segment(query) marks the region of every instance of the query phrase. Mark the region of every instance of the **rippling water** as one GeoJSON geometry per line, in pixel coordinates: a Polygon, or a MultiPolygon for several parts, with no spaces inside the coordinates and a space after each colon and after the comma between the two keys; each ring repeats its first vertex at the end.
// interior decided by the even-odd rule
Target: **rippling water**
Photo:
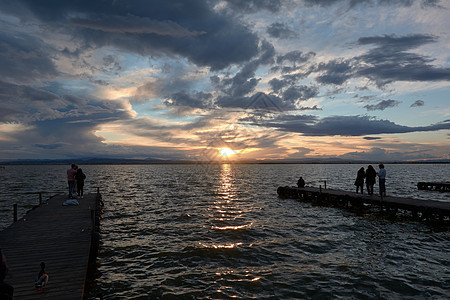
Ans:
{"type": "MultiPolygon", "coordinates": [[[[441,299],[450,297],[450,233],[437,231],[420,223],[409,221],[392,222],[376,216],[361,216],[339,209],[313,206],[290,199],[279,199],[275,191],[279,185],[294,185],[299,176],[303,176],[309,185],[318,186],[327,183],[327,187],[354,191],[353,182],[360,165],[95,165],[81,166],[87,175],[86,190],[93,193],[99,185],[106,205],[102,223],[102,245],[99,260],[99,270],[102,274],[91,293],[91,300],[102,294],[105,299],[319,299],[328,298],[441,299]]],[[[38,191],[44,191],[44,199],[52,194],[66,192],[65,166],[8,166],[0,172],[0,212],[0,226],[7,227],[13,200],[19,203],[19,213],[36,204],[38,191]]],[[[433,165],[387,165],[387,194],[422,199],[450,201],[448,193],[417,191],[417,181],[442,181],[449,178],[450,165],[437,164],[433,165]]]]}

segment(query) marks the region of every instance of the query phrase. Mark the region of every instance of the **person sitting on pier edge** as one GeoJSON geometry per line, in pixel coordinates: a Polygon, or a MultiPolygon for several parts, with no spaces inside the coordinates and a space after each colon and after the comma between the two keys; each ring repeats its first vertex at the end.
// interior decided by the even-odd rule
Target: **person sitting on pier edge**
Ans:
{"type": "Polygon", "coordinates": [[[358,170],[356,179],[354,184],[356,187],[356,192],[357,194],[360,187],[361,191],[361,194],[363,194],[364,181],[365,175],[364,167],[362,167],[358,170]]]}
{"type": "Polygon", "coordinates": [[[83,172],[81,168],[80,168],[76,170],[78,171],[77,172],[75,176],[76,182],[77,195],[78,193],[79,198],[83,198],[84,180],[86,179],[86,175],[83,172]]]}
{"type": "Polygon", "coordinates": [[[386,189],[385,185],[386,173],[386,169],[385,171],[384,166],[381,162],[379,165],[380,170],[377,174],[379,178],[379,189],[380,195],[381,197],[386,196],[386,189]]]}
{"type": "Polygon", "coordinates": [[[72,164],[70,169],[67,170],[67,175],[69,190],[69,198],[72,199],[73,197],[73,192],[75,184],[75,175],[77,171],[76,170],[76,165],[74,164],[72,164]]]}
{"type": "Polygon", "coordinates": [[[305,182],[303,178],[301,176],[298,180],[297,185],[299,188],[304,188],[305,186],[305,182]]]}
{"type": "Polygon", "coordinates": [[[374,185],[376,182],[376,172],[372,165],[369,165],[366,171],[366,185],[368,192],[369,195],[373,195],[373,189],[374,185]]]}
{"type": "Polygon", "coordinates": [[[41,262],[40,267],[41,265],[41,269],[39,273],[37,279],[36,277],[35,287],[39,289],[43,288],[47,283],[48,281],[48,275],[45,270],[45,263],[43,262],[41,262]]]}
{"type": "Polygon", "coordinates": [[[14,288],[10,285],[4,282],[4,280],[8,272],[8,267],[6,261],[6,259],[2,252],[1,247],[0,250],[0,299],[13,299],[14,288]]]}

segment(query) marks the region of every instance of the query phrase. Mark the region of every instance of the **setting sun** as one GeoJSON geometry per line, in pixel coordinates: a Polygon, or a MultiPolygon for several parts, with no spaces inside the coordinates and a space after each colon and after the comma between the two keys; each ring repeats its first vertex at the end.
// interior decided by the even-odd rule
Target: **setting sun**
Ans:
{"type": "Polygon", "coordinates": [[[229,157],[239,152],[238,151],[233,150],[229,148],[222,148],[218,149],[221,156],[225,157],[229,157]]]}

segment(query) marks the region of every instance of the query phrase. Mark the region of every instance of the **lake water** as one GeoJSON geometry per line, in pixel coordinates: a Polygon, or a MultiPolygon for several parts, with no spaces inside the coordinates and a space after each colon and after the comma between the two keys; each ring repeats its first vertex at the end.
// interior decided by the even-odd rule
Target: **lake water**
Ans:
{"type": "MultiPolygon", "coordinates": [[[[95,192],[99,186],[105,205],[101,226],[102,244],[98,261],[101,275],[91,293],[90,300],[101,294],[106,299],[353,299],[442,299],[450,297],[450,232],[439,231],[420,223],[406,220],[393,222],[375,215],[360,216],[341,209],[314,206],[291,199],[279,199],[276,192],[277,186],[294,185],[301,175],[308,185],[317,187],[326,181],[327,187],[352,191],[356,189],[353,184],[359,165],[355,164],[242,165],[81,165],[87,176],[85,192],[95,192]]],[[[0,170],[0,230],[12,223],[12,204],[18,203],[20,216],[38,202],[38,192],[42,191],[45,199],[54,194],[67,193],[65,172],[68,166],[46,165],[42,166],[8,166],[0,170]]],[[[386,164],[388,195],[450,202],[450,194],[417,190],[417,181],[447,181],[450,174],[450,164],[386,164]]]]}

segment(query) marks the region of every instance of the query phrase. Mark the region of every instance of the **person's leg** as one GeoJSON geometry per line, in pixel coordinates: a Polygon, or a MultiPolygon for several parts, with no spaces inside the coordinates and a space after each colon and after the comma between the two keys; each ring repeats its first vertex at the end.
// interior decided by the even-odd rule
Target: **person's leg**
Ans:
{"type": "Polygon", "coordinates": [[[68,182],[69,188],[69,198],[72,198],[73,196],[74,181],[69,180],[68,182]]]}
{"type": "Polygon", "coordinates": [[[386,195],[385,186],[385,179],[381,179],[380,177],[379,181],[379,185],[380,193],[381,196],[385,196],[386,195]]]}

